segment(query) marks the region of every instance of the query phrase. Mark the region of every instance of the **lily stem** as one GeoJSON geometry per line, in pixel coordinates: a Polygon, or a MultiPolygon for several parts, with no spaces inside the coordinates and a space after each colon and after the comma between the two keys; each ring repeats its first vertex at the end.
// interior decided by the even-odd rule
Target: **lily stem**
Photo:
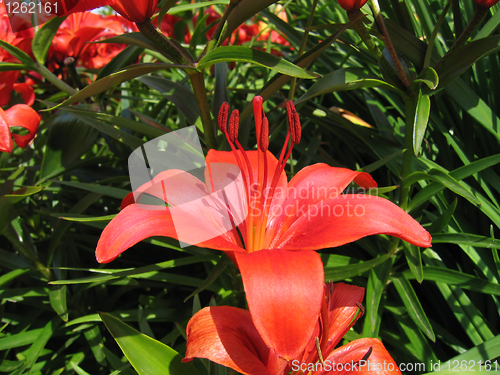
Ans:
{"type": "Polygon", "coordinates": [[[37,64],[36,69],[37,72],[59,89],[64,92],[70,95],[73,95],[77,93],[77,90],[67,84],[56,76],[49,70],[43,65],[41,65],[37,64]]]}
{"type": "Polygon", "coordinates": [[[199,109],[205,137],[205,142],[207,147],[214,150],[217,146],[214,127],[212,121],[211,113],[205,86],[204,77],[203,72],[188,72],[191,83],[193,90],[199,109]]]}
{"type": "Polygon", "coordinates": [[[479,26],[489,12],[489,8],[482,6],[477,6],[474,14],[472,18],[466,27],[461,34],[450,48],[446,53],[436,65],[434,70],[438,70],[443,63],[447,60],[455,53],[457,49],[465,44],[471,35],[474,30],[479,26]]]}
{"type": "MultiPolygon", "coordinates": [[[[304,33],[302,37],[301,43],[297,57],[297,58],[301,57],[304,53],[307,45],[308,37],[310,32],[310,28],[312,24],[318,0],[313,0],[313,2],[306,26],[304,33]]],[[[292,79],[288,100],[293,100],[295,94],[295,90],[297,82],[297,78],[296,77],[292,79]]]]}
{"type": "Polygon", "coordinates": [[[185,51],[175,45],[158,29],[152,24],[150,20],[136,24],[143,35],[153,42],[165,52],[165,55],[175,63],[184,65],[193,68],[185,70],[190,80],[200,113],[200,117],[202,122],[205,136],[205,142],[208,148],[216,148],[215,132],[212,123],[211,113],[205,86],[204,77],[202,72],[195,70],[195,64],[185,51]]]}
{"type": "Polygon", "coordinates": [[[45,279],[49,281],[53,279],[53,276],[51,272],[45,265],[40,262],[34,252],[18,239],[14,232],[12,226],[3,232],[3,235],[11,242],[13,246],[29,260],[42,275],[45,279]]]}
{"type": "Polygon", "coordinates": [[[405,211],[408,204],[409,193],[411,186],[409,185],[405,185],[405,180],[410,173],[411,173],[413,160],[414,155],[413,150],[413,142],[414,120],[415,110],[414,105],[415,101],[410,97],[405,99],[405,146],[406,150],[404,154],[403,160],[402,177],[402,187],[400,201],[400,207],[405,211]]]}
{"type": "Polygon", "coordinates": [[[181,50],[182,47],[179,47],[174,44],[157,28],[152,24],[150,19],[147,19],[146,21],[136,24],[141,33],[158,46],[164,53],[164,55],[175,63],[189,66],[193,66],[193,62],[190,58],[187,53],[181,50]]]}
{"type": "Polygon", "coordinates": [[[363,21],[362,13],[359,9],[353,11],[347,12],[350,21],[351,21],[354,28],[364,43],[381,66],[383,70],[393,78],[394,82],[398,82],[399,78],[392,66],[389,62],[383,55],[379,48],[368,31],[363,21]]]}
{"type": "Polygon", "coordinates": [[[409,82],[407,78],[404,70],[398,57],[391,40],[385,25],[384,19],[381,13],[379,4],[377,0],[370,0],[370,4],[378,26],[381,33],[383,37],[386,48],[387,48],[397,72],[398,77],[404,85],[405,87],[409,87],[409,82]]]}

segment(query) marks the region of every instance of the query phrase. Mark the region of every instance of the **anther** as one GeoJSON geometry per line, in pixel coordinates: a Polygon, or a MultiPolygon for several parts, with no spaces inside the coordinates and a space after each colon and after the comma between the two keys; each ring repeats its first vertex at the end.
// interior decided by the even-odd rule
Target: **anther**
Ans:
{"type": "Polygon", "coordinates": [[[227,121],[228,119],[229,103],[228,102],[224,102],[221,106],[218,116],[218,124],[220,131],[224,134],[226,134],[227,121]]]}
{"type": "Polygon", "coordinates": [[[236,109],[234,109],[229,120],[229,127],[228,131],[229,135],[229,140],[234,143],[237,139],[238,137],[239,117],[239,111],[236,109]]]}
{"type": "Polygon", "coordinates": [[[359,302],[356,302],[357,307],[360,309],[360,314],[359,318],[360,318],[364,315],[365,311],[365,309],[363,305],[359,302]]]}
{"type": "Polygon", "coordinates": [[[301,134],[301,130],[300,119],[298,114],[292,101],[287,101],[286,105],[289,124],[291,136],[293,144],[299,144],[300,142],[301,134]]]}
{"type": "Polygon", "coordinates": [[[269,144],[269,125],[267,117],[264,117],[263,120],[261,132],[260,136],[261,135],[259,143],[259,149],[264,152],[268,150],[269,144]]]}

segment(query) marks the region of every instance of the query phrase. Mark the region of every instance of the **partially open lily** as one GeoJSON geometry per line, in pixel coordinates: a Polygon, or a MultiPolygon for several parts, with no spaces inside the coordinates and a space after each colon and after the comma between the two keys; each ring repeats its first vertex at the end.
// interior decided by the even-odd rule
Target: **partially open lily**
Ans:
{"type": "Polygon", "coordinates": [[[237,265],[241,273],[249,307],[255,325],[265,343],[280,356],[288,360],[295,357],[302,351],[315,326],[315,316],[320,313],[324,273],[321,259],[313,250],[342,245],[372,234],[389,234],[421,247],[430,247],[431,238],[428,232],[408,214],[387,199],[363,194],[340,194],[353,181],[363,188],[377,187],[376,182],[366,173],[317,164],[304,168],[288,183],[284,169],[294,145],[300,142],[300,122],[292,102],[287,103],[289,126],[288,137],[278,160],[267,150],[269,125],[262,108],[262,97],[255,97],[253,102],[258,144],[258,150],[245,152],[238,140],[238,110],[233,111],[227,127],[229,105],[224,103],[219,116],[219,125],[232,148],[231,152],[210,150],[206,158],[206,183],[183,171],[165,171],[143,189],[158,198],[168,196],[167,203],[175,205],[156,210],[147,210],[135,203],[131,193],[122,204],[123,209],[104,229],[96,249],[97,260],[102,263],[112,261],[121,253],[141,240],[153,236],[165,236],[179,239],[178,228],[196,233],[219,233],[194,245],[225,251],[237,265]],[[238,166],[242,176],[243,188],[227,190],[226,198],[230,202],[245,202],[247,217],[236,227],[221,233],[221,224],[209,211],[212,207],[198,204],[209,194],[227,186],[227,173],[216,173],[215,166],[221,163],[238,166]],[[277,326],[288,332],[288,338],[278,333],[277,326]],[[175,206],[178,202],[185,202],[182,208],[175,206]]]}
{"type": "MultiPolygon", "coordinates": [[[[280,357],[264,342],[254,324],[255,315],[245,310],[226,306],[204,308],[195,314],[187,325],[187,351],[183,362],[188,362],[195,358],[205,358],[247,375],[282,375],[290,373],[295,375],[304,374],[316,375],[333,374],[373,374],[396,375],[401,374],[398,367],[379,339],[366,338],[356,340],[336,349],[335,347],[360,316],[359,309],[365,290],[359,287],[340,283],[337,284],[325,284],[323,293],[321,313],[316,316],[314,331],[304,344],[305,350],[288,361],[280,357]]],[[[287,337],[289,332],[278,331],[279,335],[287,337]]]]}
{"type": "Polygon", "coordinates": [[[18,146],[23,148],[27,146],[35,136],[41,119],[37,112],[27,105],[22,104],[18,104],[13,106],[5,111],[0,107],[0,151],[11,153],[13,150],[13,144],[12,137],[18,146]],[[26,129],[30,132],[27,135],[11,134],[10,128],[18,126],[26,129]]]}

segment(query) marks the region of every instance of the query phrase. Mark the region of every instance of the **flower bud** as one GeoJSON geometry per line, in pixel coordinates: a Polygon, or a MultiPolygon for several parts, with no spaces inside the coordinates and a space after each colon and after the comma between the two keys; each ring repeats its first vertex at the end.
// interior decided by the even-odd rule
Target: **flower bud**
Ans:
{"type": "Polygon", "coordinates": [[[499,0],[474,0],[474,1],[477,5],[482,7],[489,8],[491,7],[499,2],[499,0]]]}
{"type": "Polygon", "coordinates": [[[355,11],[353,10],[358,10],[368,1],[366,0],[338,0],[339,5],[348,12],[355,11]]]}

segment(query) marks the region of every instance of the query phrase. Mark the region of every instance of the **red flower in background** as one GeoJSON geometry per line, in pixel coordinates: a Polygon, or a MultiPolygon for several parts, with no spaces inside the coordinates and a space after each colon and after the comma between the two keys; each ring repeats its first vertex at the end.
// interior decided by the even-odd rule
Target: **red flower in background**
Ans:
{"type": "MultiPolygon", "coordinates": [[[[27,105],[32,105],[34,102],[34,92],[31,86],[28,82],[22,83],[17,82],[20,77],[20,71],[10,71],[6,72],[0,72],[0,107],[8,104],[10,100],[12,90],[17,91],[21,96],[27,105]]],[[[0,39],[22,50],[32,56],[31,45],[34,34],[33,29],[28,29],[14,33],[11,27],[12,20],[8,15],[3,2],[0,2],[0,39]]],[[[4,49],[0,48],[0,62],[4,62],[19,63],[19,61],[4,49]]],[[[23,18],[16,18],[13,22],[26,22],[23,18]]],[[[21,25],[12,25],[15,27],[21,27],[21,25]]]]}
{"type": "Polygon", "coordinates": [[[84,13],[70,14],[66,20],[62,23],[54,38],[53,43],[49,51],[49,60],[53,70],[62,65],[64,61],[67,57],[73,57],[79,65],[89,68],[100,68],[107,64],[112,58],[125,48],[123,44],[109,43],[90,43],[123,34],[131,28],[134,28],[134,24],[126,20],[120,16],[104,16],[88,12],[84,13]]]}
{"type": "Polygon", "coordinates": [[[484,7],[489,8],[493,6],[499,2],[499,0],[474,0],[475,3],[479,6],[480,6],[484,7]]]}
{"type": "Polygon", "coordinates": [[[363,6],[366,4],[367,0],[337,0],[340,6],[344,9],[349,12],[351,11],[358,10],[363,6]]]}
{"type": "Polygon", "coordinates": [[[0,151],[5,152],[12,152],[13,148],[13,143],[12,138],[14,138],[15,143],[20,147],[24,148],[35,136],[40,122],[40,117],[29,105],[17,104],[5,111],[0,108],[0,151]],[[25,135],[11,134],[10,128],[17,126],[24,128],[28,130],[29,134],[25,135]]]}
{"type": "MultiPolygon", "coordinates": [[[[214,362],[233,369],[245,375],[284,375],[291,371],[295,374],[324,375],[329,374],[368,374],[401,375],[398,367],[379,339],[368,338],[356,340],[336,349],[335,347],[360,316],[358,307],[363,298],[364,288],[339,283],[324,285],[321,313],[316,316],[314,331],[303,344],[304,350],[296,356],[288,360],[280,357],[265,343],[254,324],[257,316],[239,308],[224,306],[204,308],[195,314],[187,325],[187,350],[183,362],[188,362],[195,358],[206,358],[214,362]],[[317,345],[322,355],[323,363],[321,362],[317,345]]],[[[275,335],[290,339],[287,330],[277,330],[275,335]]]]}
{"type": "Polygon", "coordinates": [[[58,15],[60,16],[74,13],[83,12],[104,6],[110,6],[118,13],[130,21],[140,23],[150,19],[154,13],[158,4],[158,0],[79,0],[77,5],[64,14],[59,11],[58,15]]]}

